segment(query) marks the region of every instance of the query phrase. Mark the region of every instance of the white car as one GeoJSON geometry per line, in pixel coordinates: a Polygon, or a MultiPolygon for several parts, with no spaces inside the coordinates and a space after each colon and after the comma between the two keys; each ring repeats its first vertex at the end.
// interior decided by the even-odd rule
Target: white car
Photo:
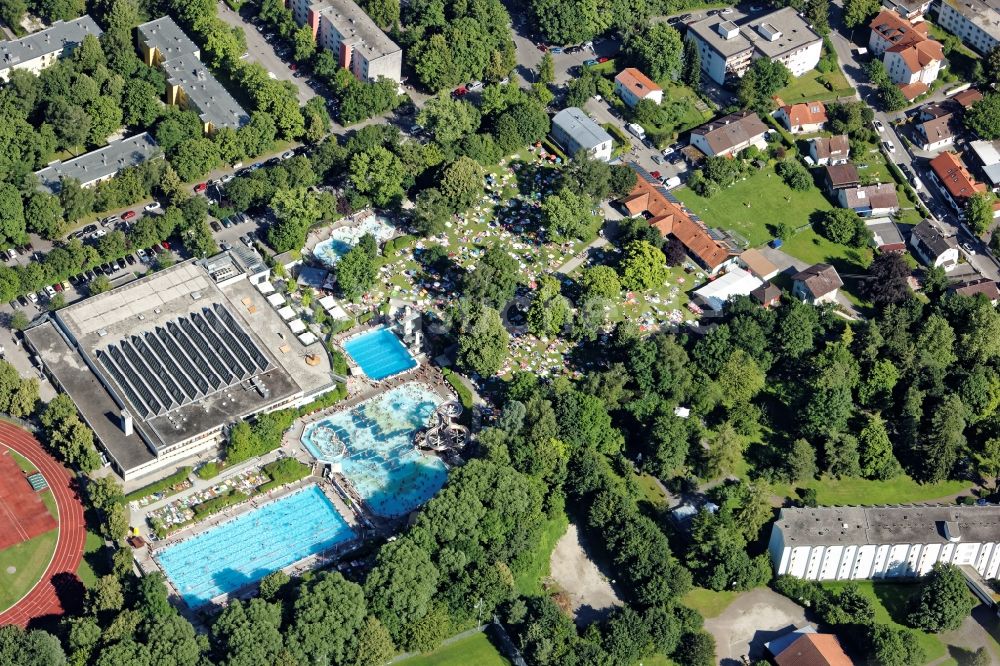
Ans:
{"type": "Polygon", "coordinates": [[[27,295],[28,299],[34,304],[37,304],[39,299],[36,293],[32,292],[27,295]]]}
{"type": "Polygon", "coordinates": [[[873,120],[873,125],[877,132],[881,133],[885,131],[885,128],[882,122],[876,119],[877,120],[873,120]]]}
{"type": "Polygon", "coordinates": [[[233,180],[234,176],[233,174],[225,174],[220,178],[220,182],[225,183],[227,183],[233,180]]]}
{"type": "Polygon", "coordinates": [[[161,205],[159,201],[154,201],[144,206],[144,210],[148,212],[159,210],[161,209],[161,205]]]}
{"type": "Polygon", "coordinates": [[[664,149],[663,148],[662,153],[663,157],[667,158],[674,154],[675,151],[673,147],[668,147],[664,149]]]}
{"type": "Polygon", "coordinates": [[[882,142],[882,144],[886,151],[890,153],[895,153],[896,149],[895,145],[890,141],[887,140],[882,142]]]}
{"type": "Polygon", "coordinates": [[[281,159],[283,160],[287,160],[291,158],[295,155],[294,151],[290,150],[281,154],[281,159]]]}
{"type": "Polygon", "coordinates": [[[483,88],[483,83],[480,81],[473,81],[467,84],[467,90],[478,90],[483,88]]]}
{"type": "Polygon", "coordinates": [[[44,290],[46,294],[50,299],[54,297],[56,293],[55,289],[51,286],[46,286],[45,285],[44,290]]]}

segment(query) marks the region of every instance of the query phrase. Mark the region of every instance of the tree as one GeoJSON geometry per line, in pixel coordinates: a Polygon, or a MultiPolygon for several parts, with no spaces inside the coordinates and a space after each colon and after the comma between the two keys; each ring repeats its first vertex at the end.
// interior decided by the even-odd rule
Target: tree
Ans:
{"type": "Polygon", "coordinates": [[[414,213],[414,226],[417,232],[426,237],[439,235],[446,230],[446,223],[453,213],[450,203],[438,188],[427,188],[419,192],[416,198],[414,213]]]}
{"type": "Polygon", "coordinates": [[[845,0],[843,23],[849,28],[855,28],[865,23],[881,9],[881,3],[877,0],[845,0]]]}
{"type": "Polygon", "coordinates": [[[965,112],[964,123],[977,134],[980,139],[990,141],[1000,138],[1000,92],[988,92],[983,99],[974,103],[970,109],[965,112]]]}
{"type": "Polygon", "coordinates": [[[506,305],[513,298],[520,280],[520,270],[518,261],[512,256],[506,246],[498,243],[489,247],[472,270],[465,275],[462,282],[462,292],[467,299],[476,304],[484,304],[498,310],[506,305]]]}
{"type": "Polygon", "coordinates": [[[586,269],[580,279],[580,286],[583,292],[583,298],[587,300],[595,298],[610,300],[616,300],[620,295],[622,287],[618,274],[610,266],[598,265],[586,269]]]}
{"type": "Polygon", "coordinates": [[[901,302],[910,297],[911,293],[908,281],[910,269],[903,258],[899,253],[883,253],[877,256],[869,269],[870,277],[863,281],[861,290],[864,296],[878,306],[882,307],[901,302]]]}
{"type": "Polygon", "coordinates": [[[902,469],[893,454],[892,446],[885,423],[879,414],[875,413],[868,416],[865,424],[858,436],[859,453],[861,474],[868,479],[886,480],[902,474],[902,469]]]}
{"type": "Polygon", "coordinates": [[[983,235],[993,220],[993,205],[995,201],[995,197],[992,193],[987,191],[974,194],[967,199],[964,210],[966,222],[970,225],[977,235],[983,235]]]}
{"type": "Polygon", "coordinates": [[[355,635],[367,615],[364,594],[360,586],[343,578],[339,572],[322,574],[299,589],[293,608],[291,625],[287,632],[286,643],[290,652],[303,664],[313,664],[344,663],[353,652],[355,635]]]}
{"type": "Polygon", "coordinates": [[[21,244],[26,237],[25,232],[25,224],[24,209],[21,197],[16,188],[10,184],[0,183],[0,248],[6,248],[21,244]]]}
{"type": "Polygon", "coordinates": [[[364,5],[366,12],[373,21],[387,32],[400,21],[400,4],[399,0],[369,0],[364,5]]]}
{"type": "Polygon", "coordinates": [[[739,100],[744,107],[764,111],[769,111],[774,103],[770,99],[778,90],[787,85],[791,77],[791,73],[785,65],[779,61],[766,58],[759,58],[753,62],[741,81],[739,89],[739,100]]]}
{"type": "Polygon", "coordinates": [[[585,197],[576,194],[568,188],[564,187],[556,193],[548,195],[543,201],[541,208],[543,225],[552,240],[560,242],[573,238],[582,238],[589,227],[591,203],[585,197]]]}
{"type": "Polygon", "coordinates": [[[378,268],[375,258],[375,254],[363,245],[359,243],[340,258],[335,267],[338,284],[345,297],[354,301],[374,285],[378,268]]]}
{"type": "Polygon", "coordinates": [[[701,83],[701,64],[700,51],[697,42],[693,39],[688,39],[684,41],[683,66],[681,78],[683,82],[694,90],[699,90],[701,83]]]}
{"type": "MultiPolygon", "coordinates": [[[[791,189],[799,191],[806,191],[810,189],[813,184],[812,178],[807,169],[795,158],[787,158],[777,164],[776,171],[791,189]]],[[[845,210],[843,209],[834,209],[837,210],[845,210]]]]}
{"type": "Polygon", "coordinates": [[[658,287],[663,284],[667,277],[666,261],[663,252],[648,242],[639,240],[628,243],[624,249],[624,257],[621,264],[622,284],[627,289],[639,291],[643,291],[658,287]]]}
{"type": "Polygon", "coordinates": [[[498,311],[490,307],[482,307],[471,323],[467,323],[459,335],[459,360],[464,367],[484,377],[490,377],[499,370],[508,355],[509,335],[504,326],[498,311]]]}
{"type": "Polygon", "coordinates": [[[26,630],[16,625],[9,624],[0,627],[0,663],[9,664],[23,664],[27,666],[61,666],[66,663],[66,658],[58,639],[47,632],[40,630],[26,630]]]}
{"type": "Polygon", "coordinates": [[[997,45],[989,52],[984,60],[983,77],[983,81],[996,81],[1000,80],[1000,45],[997,45]]]}
{"type": "Polygon", "coordinates": [[[712,437],[708,444],[707,465],[705,478],[716,478],[720,476],[731,474],[736,468],[741,458],[744,448],[743,442],[729,423],[724,423],[717,433],[712,437]]]}
{"type": "Polygon", "coordinates": [[[730,409],[747,404],[764,388],[766,381],[765,374],[753,358],[744,349],[736,349],[732,353],[720,372],[718,380],[723,394],[722,403],[730,409]]]}
{"type": "Polygon", "coordinates": [[[453,211],[460,212],[468,208],[482,195],[484,170],[475,160],[462,156],[444,169],[439,185],[441,194],[445,197],[453,211]]]}
{"type": "MultiPolygon", "coordinates": [[[[369,599],[373,613],[382,623],[398,643],[406,638],[408,626],[428,614],[439,580],[439,572],[426,551],[418,546],[410,538],[404,537],[382,547],[377,557],[376,564],[365,584],[365,597],[369,599]]],[[[494,312],[498,322],[500,316],[494,312]]]]}
{"type": "Polygon", "coordinates": [[[30,320],[21,309],[17,309],[13,314],[11,320],[11,328],[18,331],[24,331],[30,324],[30,320]]]}
{"type": "Polygon", "coordinates": [[[455,98],[447,93],[442,93],[427,101],[417,116],[417,122],[433,134],[436,140],[443,144],[452,143],[476,131],[480,123],[480,113],[472,104],[459,98],[455,98]]]}
{"type": "Polygon", "coordinates": [[[887,405],[891,399],[893,390],[899,379],[899,371],[890,359],[878,359],[872,363],[858,390],[858,399],[861,404],[873,407],[881,407],[887,405]]]}
{"type": "Polygon", "coordinates": [[[965,618],[969,616],[976,603],[967,587],[961,570],[955,565],[938,562],[934,564],[930,572],[922,579],[920,591],[914,602],[913,608],[907,620],[912,626],[934,633],[955,630],[960,627],[965,618]]]}
{"type": "Polygon", "coordinates": [[[567,299],[560,294],[560,281],[551,275],[542,276],[527,313],[528,329],[534,334],[540,337],[556,336],[568,322],[570,315],[570,309],[567,299]]]}
{"type": "Polygon", "coordinates": [[[715,644],[712,635],[702,630],[687,632],[681,636],[678,648],[673,656],[681,666],[713,666],[715,662],[715,644]]]}
{"type": "Polygon", "coordinates": [[[316,53],[316,46],[315,41],[311,27],[307,25],[303,25],[295,31],[292,37],[293,57],[298,63],[305,63],[316,53]]]}
{"type": "Polygon", "coordinates": [[[30,193],[26,198],[24,212],[27,230],[37,233],[43,237],[50,240],[58,238],[63,234],[65,226],[62,207],[58,197],[47,192],[37,190],[30,193]]]}
{"type": "Polygon", "coordinates": [[[99,578],[91,589],[87,590],[87,607],[91,613],[101,613],[105,611],[119,611],[123,608],[125,600],[120,580],[116,576],[106,575],[99,578]]]}
{"type": "Polygon", "coordinates": [[[813,29],[822,36],[826,36],[830,32],[829,19],[829,0],[808,0],[806,10],[806,18],[813,29]]]}
{"type": "Polygon", "coordinates": [[[817,473],[816,456],[815,448],[807,441],[801,438],[794,441],[789,455],[787,459],[788,471],[789,478],[793,481],[808,481],[814,478],[817,473]]]}
{"type": "Polygon", "coordinates": [[[402,184],[405,176],[402,164],[398,157],[383,147],[376,147],[355,155],[350,162],[350,180],[358,192],[369,196],[377,206],[386,206],[403,196],[402,184]]]}
{"type": "Polygon", "coordinates": [[[951,472],[966,441],[964,434],[966,409],[957,395],[949,394],[943,398],[939,407],[932,412],[930,423],[919,445],[920,454],[918,480],[937,482],[946,479],[951,472]]]}
{"type": "Polygon", "coordinates": [[[358,644],[357,654],[354,662],[356,666],[381,666],[386,663],[392,658],[396,651],[392,638],[385,626],[375,616],[367,616],[359,632],[357,640],[358,644]]]}
{"type": "Polygon", "coordinates": [[[544,85],[551,85],[555,80],[555,71],[554,62],[551,54],[547,50],[543,55],[538,67],[537,83],[538,82],[544,85]]]}
{"type": "Polygon", "coordinates": [[[677,80],[682,74],[682,53],[685,49],[678,31],[664,21],[646,26],[641,30],[626,33],[625,53],[636,62],[636,66],[652,79],[658,81],[665,79],[677,80]]]}
{"type": "Polygon", "coordinates": [[[188,182],[198,178],[221,165],[221,159],[217,145],[209,138],[199,138],[183,141],[177,146],[170,162],[183,182],[188,182]]]}

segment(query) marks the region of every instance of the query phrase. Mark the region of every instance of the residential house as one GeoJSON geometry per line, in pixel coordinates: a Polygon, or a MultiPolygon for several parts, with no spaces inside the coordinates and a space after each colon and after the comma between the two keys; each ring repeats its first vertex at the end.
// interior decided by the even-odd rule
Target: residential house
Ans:
{"type": "Polygon", "coordinates": [[[633,108],[640,100],[648,100],[657,104],[661,104],[663,99],[663,89],[639,70],[631,67],[623,70],[615,77],[615,91],[628,107],[633,108]]]}
{"type": "Polygon", "coordinates": [[[688,213],[673,195],[638,166],[631,162],[630,166],[637,172],[637,180],[632,192],[620,201],[623,208],[632,216],[644,215],[651,226],[657,229],[662,236],[676,238],[684,247],[691,260],[712,276],[735,264],[738,252],[735,244],[727,241],[723,234],[708,229],[705,225],[688,213]]]}
{"type": "Polygon", "coordinates": [[[33,33],[19,39],[0,41],[0,81],[7,82],[13,70],[24,70],[36,75],[60,59],[72,53],[88,34],[98,38],[102,35],[102,31],[88,14],[70,21],[56,21],[47,29],[33,33]]]}
{"type": "Polygon", "coordinates": [[[960,38],[964,44],[981,54],[985,55],[1000,44],[1000,4],[995,0],[941,0],[938,5],[938,24],[944,29],[960,38]]]}
{"type": "Polygon", "coordinates": [[[136,34],[143,60],[147,65],[160,68],[166,76],[166,103],[192,111],[198,115],[202,122],[204,132],[209,135],[222,127],[237,129],[249,123],[249,115],[200,60],[200,50],[168,15],[138,26],[136,34]]]}
{"type": "Polygon", "coordinates": [[[902,17],[908,20],[913,21],[919,19],[925,15],[932,3],[932,0],[883,0],[883,5],[895,11],[902,17]]]}
{"type": "Polygon", "coordinates": [[[714,312],[721,313],[729,299],[735,296],[747,296],[763,284],[761,280],[744,269],[735,266],[729,268],[725,274],[712,280],[702,287],[692,292],[695,303],[704,308],[714,312]]]}
{"type": "Polygon", "coordinates": [[[851,209],[863,217],[884,216],[893,214],[899,210],[899,202],[895,187],[891,184],[878,183],[873,185],[839,189],[837,193],[838,202],[841,207],[851,209]]]}
{"type": "Polygon", "coordinates": [[[850,155],[850,145],[848,135],[843,134],[830,137],[819,137],[809,140],[809,155],[816,165],[842,165],[848,162],[850,155]]]}
{"type": "Polygon", "coordinates": [[[977,193],[988,191],[986,185],[976,181],[961,161],[957,154],[949,151],[941,153],[928,162],[931,168],[931,176],[943,189],[947,200],[956,212],[961,212],[964,208],[967,199],[977,193]]]}
{"type": "Polygon", "coordinates": [[[860,186],[860,180],[857,168],[853,163],[847,163],[827,166],[824,171],[824,184],[827,191],[831,196],[836,197],[838,190],[846,188],[855,188],[860,186]]]}
{"type": "Polygon", "coordinates": [[[985,278],[980,278],[952,284],[949,287],[949,291],[958,295],[973,297],[981,294],[987,298],[995,307],[1000,300],[1000,289],[995,281],[985,278]]]}
{"type": "Polygon", "coordinates": [[[791,134],[812,133],[821,131],[827,121],[827,116],[824,104],[819,101],[782,106],[775,113],[775,117],[791,134]]]}
{"type": "Polygon", "coordinates": [[[37,178],[39,189],[54,194],[59,194],[64,179],[73,179],[79,182],[82,187],[91,188],[99,183],[112,178],[124,169],[137,166],[148,160],[162,158],[162,152],[152,135],[144,132],[130,137],[114,141],[103,147],[66,161],[56,160],[34,174],[37,178]]]}
{"type": "Polygon", "coordinates": [[[709,17],[689,25],[686,37],[698,45],[702,69],[716,83],[725,84],[727,80],[743,76],[753,59],[764,58],[783,63],[796,78],[815,68],[819,61],[822,49],[822,39],[792,7],[785,7],[758,18],[746,20],[738,24],[719,15],[709,17]]]}
{"type": "Polygon", "coordinates": [[[804,302],[814,305],[836,302],[838,292],[843,283],[838,273],[834,267],[828,264],[818,263],[803,270],[792,276],[793,285],[792,292],[794,296],[804,302]]]}
{"type": "Polygon", "coordinates": [[[739,257],[739,263],[753,274],[762,280],[769,280],[778,274],[779,270],[760,250],[753,248],[742,251],[739,257]]]}
{"type": "Polygon", "coordinates": [[[978,90],[974,88],[969,88],[954,95],[951,99],[959,105],[964,110],[969,108],[977,102],[983,99],[983,94],[978,90]]]}
{"type": "Polygon", "coordinates": [[[897,226],[890,218],[884,217],[870,219],[864,223],[872,235],[872,245],[882,253],[895,252],[903,252],[906,248],[906,244],[897,226]]]}
{"type": "Polygon", "coordinates": [[[948,113],[923,122],[918,125],[918,131],[921,141],[920,147],[927,151],[935,151],[953,145],[955,140],[955,134],[960,125],[955,115],[948,113]]]}
{"type": "Polygon", "coordinates": [[[980,169],[989,187],[995,191],[1000,192],[1000,140],[994,141],[987,141],[978,140],[970,142],[969,145],[980,164],[980,169]]]}
{"type": "Polygon", "coordinates": [[[864,506],[844,506],[809,508],[782,508],[772,527],[769,550],[776,575],[788,575],[807,580],[909,579],[926,575],[937,562],[961,564],[987,579],[997,579],[1000,575],[1000,505],[960,506],[942,505],[864,506]]]}
{"type": "Polygon", "coordinates": [[[909,243],[914,253],[926,265],[943,268],[947,271],[954,269],[959,263],[959,256],[958,242],[954,230],[934,222],[929,219],[925,219],[914,227],[911,232],[909,243]]]}
{"type": "Polygon", "coordinates": [[[756,113],[747,111],[738,111],[693,129],[690,134],[690,144],[698,149],[707,156],[733,156],[752,145],[762,150],[767,148],[766,136],[768,128],[756,113]]]}
{"type": "Polygon", "coordinates": [[[340,68],[349,70],[358,80],[372,82],[382,77],[401,83],[402,51],[353,0],[288,0],[287,5],[298,25],[310,27],[317,46],[334,54],[340,68]]]}
{"type": "Polygon", "coordinates": [[[568,107],[555,114],[552,120],[552,136],[568,155],[572,157],[581,150],[585,152],[593,159],[606,162],[611,159],[613,140],[610,134],[583,111],[576,107],[568,107]]]}
{"type": "Polygon", "coordinates": [[[777,666],[852,666],[853,662],[846,654],[834,634],[818,633],[814,625],[807,625],[772,640],[764,645],[777,666]]]}
{"type": "Polygon", "coordinates": [[[780,303],[782,293],[780,288],[768,281],[752,291],[750,295],[752,299],[766,309],[776,306],[780,303]]]}
{"type": "Polygon", "coordinates": [[[871,33],[869,41],[869,48],[873,55],[881,57],[891,80],[899,86],[905,96],[911,100],[928,90],[931,83],[936,80],[944,57],[942,45],[929,37],[926,23],[922,22],[912,23],[893,11],[883,10],[870,22],[871,33]]]}

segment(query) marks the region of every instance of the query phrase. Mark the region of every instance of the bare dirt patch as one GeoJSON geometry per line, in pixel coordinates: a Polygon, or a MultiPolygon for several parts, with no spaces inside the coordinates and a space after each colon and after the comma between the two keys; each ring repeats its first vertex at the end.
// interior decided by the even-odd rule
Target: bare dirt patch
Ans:
{"type": "Polygon", "coordinates": [[[742,655],[747,654],[752,658],[762,658],[765,643],[805,624],[804,609],[793,601],[767,588],[757,588],[741,594],[718,616],[705,621],[705,629],[712,634],[716,642],[716,655],[720,663],[727,666],[739,664],[742,655]]]}
{"type": "Polygon", "coordinates": [[[609,580],[588,555],[586,546],[575,524],[571,523],[566,532],[556,544],[551,556],[551,577],[560,589],[564,600],[578,625],[585,625],[602,617],[615,607],[622,605],[609,580]]]}

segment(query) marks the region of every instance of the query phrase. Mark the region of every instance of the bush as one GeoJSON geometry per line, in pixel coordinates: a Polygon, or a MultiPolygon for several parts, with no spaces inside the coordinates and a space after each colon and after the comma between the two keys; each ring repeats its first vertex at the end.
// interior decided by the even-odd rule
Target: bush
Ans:
{"type": "Polygon", "coordinates": [[[345,377],[348,375],[349,369],[346,358],[342,352],[336,349],[331,348],[330,351],[332,368],[334,373],[345,377]]]}
{"type": "Polygon", "coordinates": [[[206,517],[249,499],[249,495],[237,490],[233,490],[224,494],[191,507],[197,519],[206,517]]]}
{"type": "Polygon", "coordinates": [[[174,473],[165,478],[142,487],[125,495],[122,502],[131,502],[173,487],[186,479],[192,471],[191,466],[181,468],[174,473]]]}
{"type": "Polygon", "coordinates": [[[415,236],[409,235],[404,235],[386,241],[383,247],[383,256],[387,258],[395,257],[401,251],[413,246],[417,240],[415,236]]]}
{"type": "Polygon", "coordinates": [[[463,407],[466,411],[471,410],[473,406],[473,397],[471,391],[468,389],[455,372],[447,368],[443,368],[442,373],[447,382],[453,387],[463,407]]]}
{"type": "Polygon", "coordinates": [[[221,470],[222,469],[217,461],[211,461],[204,464],[196,470],[196,474],[200,479],[205,480],[211,479],[218,475],[221,470]]]}
{"type": "Polygon", "coordinates": [[[325,409],[335,404],[348,396],[346,388],[343,384],[338,384],[336,388],[324,394],[315,400],[299,408],[297,414],[300,417],[325,409]]]}
{"type": "Polygon", "coordinates": [[[299,480],[308,476],[311,471],[310,467],[293,458],[284,458],[264,466],[263,471],[270,477],[271,481],[260,486],[259,491],[263,493],[273,489],[299,480]]]}

